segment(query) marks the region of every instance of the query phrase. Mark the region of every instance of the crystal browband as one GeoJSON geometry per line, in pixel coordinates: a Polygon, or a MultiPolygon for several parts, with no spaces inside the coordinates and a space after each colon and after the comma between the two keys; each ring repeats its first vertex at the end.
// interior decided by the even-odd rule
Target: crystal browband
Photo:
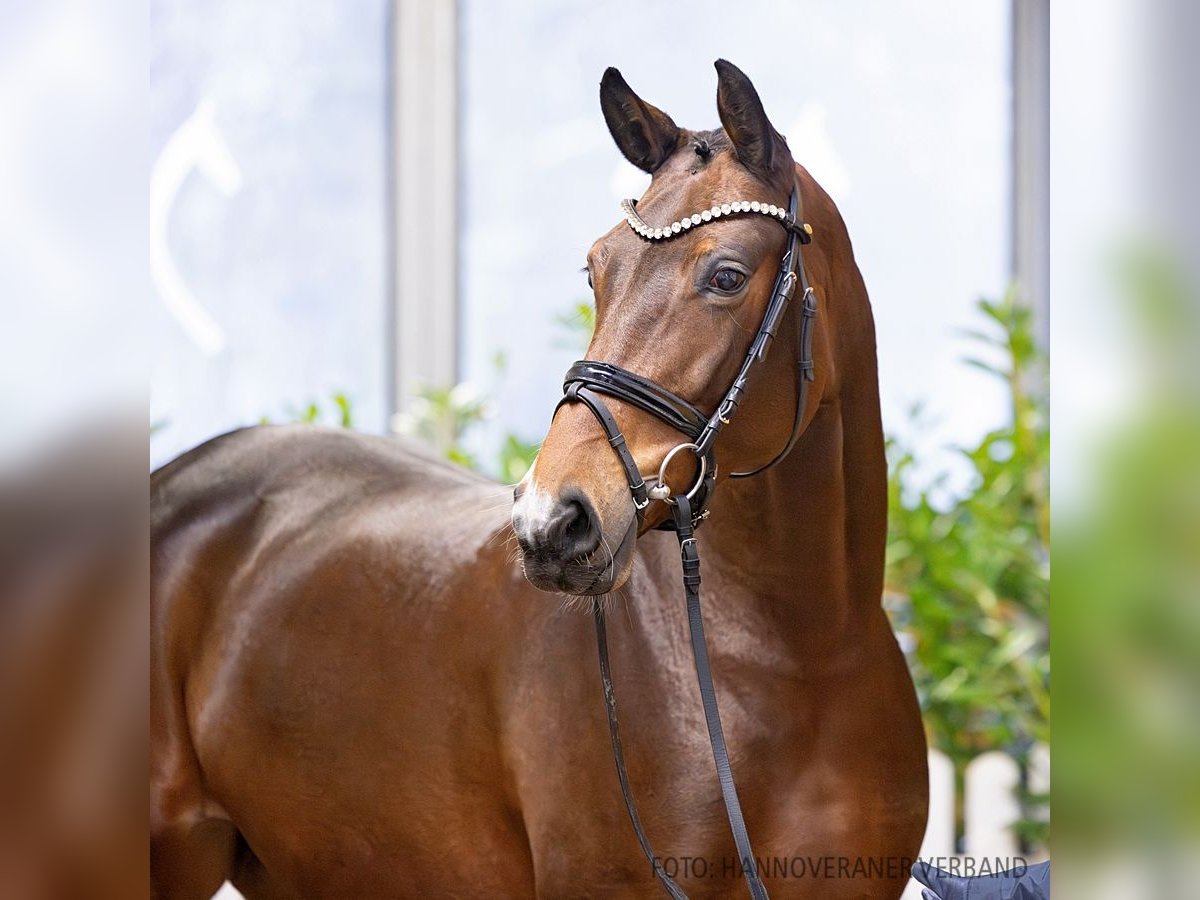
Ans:
{"type": "Polygon", "coordinates": [[[622,211],[631,228],[640,236],[649,240],[663,240],[679,234],[703,223],[726,216],[745,213],[757,213],[771,217],[799,236],[802,243],[808,243],[813,228],[807,223],[798,223],[789,214],[786,208],[757,201],[738,201],[717,205],[662,227],[652,227],[642,219],[636,210],[636,201],[631,199],[621,200],[622,211]]]}

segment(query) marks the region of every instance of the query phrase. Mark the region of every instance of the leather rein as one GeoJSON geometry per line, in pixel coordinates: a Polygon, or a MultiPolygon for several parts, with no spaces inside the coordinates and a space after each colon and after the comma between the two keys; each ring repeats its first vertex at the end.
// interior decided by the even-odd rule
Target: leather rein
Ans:
{"type": "MultiPolygon", "coordinates": [[[[694,532],[708,515],[717,473],[715,442],[742,402],[752,372],[766,355],[798,285],[801,291],[797,405],[792,432],[787,443],[771,461],[751,471],[732,473],[730,477],[751,477],[780,463],[795,446],[801,431],[809,387],[814,377],[811,343],[816,303],[803,266],[801,246],[811,241],[811,229],[800,217],[799,189],[793,186],[787,210],[767,203],[741,201],[719,205],[658,229],[643,222],[632,199],[621,203],[631,229],[647,240],[660,241],[723,217],[745,213],[767,215],[788,230],[787,244],[764,316],[740,369],[714,412],[708,416],[693,404],[647,378],[610,363],[587,360],[576,362],[565,375],[563,404],[581,402],[594,414],[625,471],[640,527],[651,499],[669,503],[672,516],[657,528],[675,531],[679,542],[690,639],[713,758],[730,827],[751,897],[760,900],[767,898],[741,810],[720,719],[704,631],[700,592],[700,560],[694,532]],[[655,484],[647,486],[616,421],[604,401],[604,395],[635,406],[689,438],[664,456],[655,484]],[[688,451],[697,458],[698,472],[693,486],[675,493],[665,481],[667,467],[677,453],[688,451]]],[[[616,698],[611,674],[603,604],[593,603],[600,670],[614,760],[626,808],[640,847],[666,892],[676,900],[686,900],[686,894],[663,869],[646,836],[631,792],[618,726],[616,698]]]]}

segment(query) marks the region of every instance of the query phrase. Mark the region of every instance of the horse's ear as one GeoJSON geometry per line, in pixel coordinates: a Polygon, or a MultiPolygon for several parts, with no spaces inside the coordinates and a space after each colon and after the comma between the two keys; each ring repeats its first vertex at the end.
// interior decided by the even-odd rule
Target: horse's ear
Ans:
{"type": "Polygon", "coordinates": [[[652,174],[676,148],[680,130],[668,115],[636,95],[616,68],[609,67],[603,75],[600,86],[600,98],[603,114],[611,134],[623,155],[638,168],[652,174]]]}
{"type": "Polygon", "coordinates": [[[786,143],[769,121],[757,92],[750,80],[738,67],[723,59],[714,62],[718,75],[717,105],[721,122],[734,147],[737,158],[744,166],[759,176],[771,180],[777,169],[789,168],[786,162],[786,143]]]}

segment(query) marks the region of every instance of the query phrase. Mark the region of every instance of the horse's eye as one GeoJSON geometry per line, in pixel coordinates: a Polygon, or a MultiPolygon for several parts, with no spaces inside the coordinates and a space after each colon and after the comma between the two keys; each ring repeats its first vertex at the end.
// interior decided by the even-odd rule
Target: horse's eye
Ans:
{"type": "Polygon", "coordinates": [[[709,286],[726,293],[731,293],[739,289],[747,277],[742,273],[732,268],[721,268],[709,279],[709,286]]]}

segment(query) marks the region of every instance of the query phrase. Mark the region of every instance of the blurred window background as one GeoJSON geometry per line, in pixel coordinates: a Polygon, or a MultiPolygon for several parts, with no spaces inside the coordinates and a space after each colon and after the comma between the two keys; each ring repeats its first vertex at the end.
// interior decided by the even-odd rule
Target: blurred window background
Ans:
{"type": "Polygon", "coordinates": [[[376,433],[385,429],[389,251],[390,2],[369,0],[348,4],[314,0],[155,0],[152,9],[151,102],[151,269],[153,281],[152,462],[157,464],[217,433],[267,417],[277,421],[306,417],[312,402],[334,407],[336,394],[351,402],[356,425],[376,433]]]}

